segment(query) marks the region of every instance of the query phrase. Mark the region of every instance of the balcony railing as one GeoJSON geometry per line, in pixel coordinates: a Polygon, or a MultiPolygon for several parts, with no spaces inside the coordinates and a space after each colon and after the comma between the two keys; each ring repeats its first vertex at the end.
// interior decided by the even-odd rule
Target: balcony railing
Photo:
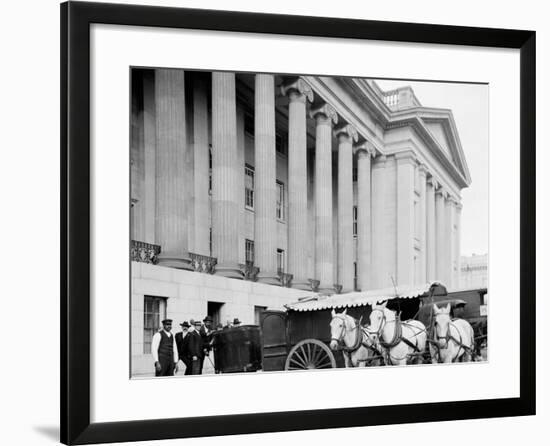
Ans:
{"type": "Polygon", "coordinates": [[[259,268],[255,266],[254,266],[253,262],[247,262],[244,264],[239,264],[240,269],[243,273],[243,278],[244,280],[255,281],[257,280],[257,276],[259,272],[259,268]]]}
{"type": "Polygon", "coordinates": [[[217,263],[217,258],[211,257],[190,252],[189,255],[193,269],[194,271],[199,272],[210,274],[214,274],[215,270],[215,266],[217,263]]]}
{"type": "Polygon", "coordinates": [[[287,288],[291,287],[292,284],[293,274],[285,273],[282,271],[278,271],[278,275],[280,280],[280,285],[283,287],[287,287],[287,288]]]}
{"type": "Polygon", "coordinates": [[[133,261],[152,264],[158,264],[158,257],[161,251],[161,247],[158,245],[132,240],[131,243],[131,260],[133,261]]]}

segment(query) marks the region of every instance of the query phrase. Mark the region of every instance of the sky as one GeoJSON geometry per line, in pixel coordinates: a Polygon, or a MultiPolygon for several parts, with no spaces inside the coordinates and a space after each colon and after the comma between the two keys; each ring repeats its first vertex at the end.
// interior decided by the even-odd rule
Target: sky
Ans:
{"type": "Polygon", "coordinates": [[[488,107],[489,93],[489,86],[485,84],[467,84],[455,83],[375,80],[384,91],[407,85],[412,87],[417,98],[423,106],[445,108],[452,110],[459,136],[471,177],[471,186],[462,190],[461,245],[461,255],[484,254],[488,252],[488,164],[489,144],[488,125],[489,111],[488,107]]]}

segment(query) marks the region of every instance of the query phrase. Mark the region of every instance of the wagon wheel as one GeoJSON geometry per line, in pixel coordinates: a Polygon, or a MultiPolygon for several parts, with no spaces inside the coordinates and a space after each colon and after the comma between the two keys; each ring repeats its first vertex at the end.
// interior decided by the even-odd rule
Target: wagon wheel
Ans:
{"type": "Polygon", "coordinates": [[[314,339],[306,339],[295,345],[288,354],[285,365],[285,370],[304,370],[311,369],[336,368],[336,361],[330,349],[321,341],[314,339]]]}

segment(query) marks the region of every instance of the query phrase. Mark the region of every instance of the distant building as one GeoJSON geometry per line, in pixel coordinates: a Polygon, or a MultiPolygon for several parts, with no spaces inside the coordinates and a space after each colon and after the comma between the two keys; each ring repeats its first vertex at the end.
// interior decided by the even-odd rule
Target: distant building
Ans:
{"type": "Polygon", "coordinates": [[[460,289],[474,288],[482,288],[487,287],[488,254],[478,255],[474,254],[470,256],[461,256],[460,289]]]}

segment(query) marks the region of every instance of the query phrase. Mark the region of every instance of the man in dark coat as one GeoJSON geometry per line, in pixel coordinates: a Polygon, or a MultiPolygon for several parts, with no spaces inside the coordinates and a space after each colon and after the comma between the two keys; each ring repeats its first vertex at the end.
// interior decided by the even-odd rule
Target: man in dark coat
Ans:
{"type": "Polygon", "coordinates": [[[211,316],[206,316],[203,320],[203,324],[200,328],[199,333],[201,336],[203,344],[204,353],[207,357],[212,349],[212,326],[213,320],[211,316]]]}
{"type": "Polygon", "coordinates": [[[185,375],[190,375],[192,371],[192,359],[190,355],[189,348],[189,344],[190,336],[188,335],[188,331],[190,326],[188,322],[184,320],[184,322],[180,324],[182,328],[182,331],[176,334],[175,337],[179,358],[184,364],[186,366],[185,371],[185,375]]]}
{"type": "Polygon", "coordinates": [[[192,360],[191,369],[192,369],[191,374],[195,375],[198,374],[202,374],[202,368],[204,357],[204,349],[203,345],[202,338],[199,332],[201,323],[200,321],[191,321],[192,322],[187,336],[189,336],[189,354],[192,360]]]}

